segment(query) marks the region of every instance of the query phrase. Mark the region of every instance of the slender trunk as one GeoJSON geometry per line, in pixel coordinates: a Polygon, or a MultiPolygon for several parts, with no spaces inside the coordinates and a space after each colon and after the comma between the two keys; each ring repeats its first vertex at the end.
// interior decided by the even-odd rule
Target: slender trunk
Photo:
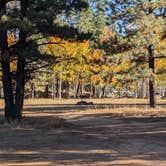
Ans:
{"type": "Polygon", "coordinates": [[[80,86],[80,95],[83,96],[84,94],[84,86],[83,82],[80,86]]]}
{"type": "Polygon", "coordinates": [[[103,93],[103,88],[99,87],[99,97],[101,100],[103,93]]]}
{"type": "Polygon", "coordinates": [[[119,98],[121,98],[121,88],[119,88],[119,98]]]}
{"type": "Polygon", "coordinates": [[[137,80],[137,98],[143,98],[143,78],[139,78],[141,79],[137,80]]]}
{"type": "Polygon", "coordinates": [[[63,98],[62,97],[62,79],[60,77],[59,82],[59,99],[63,98]]]}
{"type": "Polygon", "coordinates": [[[65,94],[65,98],[69,98],[70,85],[67,81],[66,83],[65,94]]]}
{"type": "Polygon", "coordinates": [[[148,82],[146,78],[144,78],[143,89],[143,97],[144,99],[148,98],[148,82]]]}
{"type": "Polygon", "coordinates": [[[68,98],[70,98],[70,94],[72,90],[72,86],[70,82],[69,84],[68,93],[68,98]]]}
{"type": "Polygon", "coordinates": [[[54,99],[55,98],[54,93],[54,83],[52,83],[52,99],[54,99]]]}
{"type": "Polygon", "coordinates": [[[56,98],[58,98],[59,94],[59,81],[57,77],[56,82],[56,98]]]}
{"type": "MultiPolygon", "coordinates": [[[[0,36],[0,41],[1,59],[2,74],[3,90],[4,94],[5,108],[5,118],[8,120],[15,118],[15,112],[13,108],[14,106],[13,93],[12,82],[10,70],[10,58],[8,50],[7,32],[6,24],[5,22],[1,25],[0,36]]],[[[3,14],[5,14],[6,10],[6,1],[0,1],[0,12],[3,14]]]]}
{"type": "Polygon", "coordinates": [[[106,90],[105,85],[102,89],[102,97],[106,97],[105,88],[106,90]]]}
{"type": "Polygon", "coordinates": [[[78,81],[75,87],[75,93],[74,97],[77,98],[79,97],[79,93],[80,85],[80,81],[78,81]]]}
{"type": "Polygon", "coordinates": [[[151,77],[149,80],[149,103],[151,108],[155,108],[156,106],[156,95],[155,97],[156,93],[155,84],[154,69],[155,69],[154,62],[153,47],[151,44],[148,49],[149,53],[149,67],[151,71],[152,72],[151,77]]]}
{"type": "Polygon", "coordinates": [[[161,97],[165,97],[165,88],[164,87],[160,87],[160,95],[161,97]]]}
{"type": "Polygon", "coordinates": [[[75,88],[74,97],[76,98],[80,96],[79,92],[80,88],[80,73],[79,75],[78,73],[77,78],[76,84],[74,90],[75,88]]]}
{"type": "Polygon", "coordinates": [[[31,83],[31,99],[34,99],[35,97],[35,88],[34,83],[31,83]]]}
{"type": "Polygon", "coordinates": [[[63,64],[61,64],[61,70],[59,76],[59,90],[58,91],[59,95],[59,99],[63,98],[62,97],[62,86],[63,80],[62,82],[63,69],[63,64]]]}
{"type": "Polygon", "coordinates": [[[56,98],[55,97],[55,84],[56,74],[54,70],[53,76],[52,87],[52,99],[56,98]]]}
{"type": "Polygon", "coordinates": [[[92,98],[94,94],[93,91],[93,86],[91,82],[90,85],[90,98],[92,98]]]}
{"type": "Polygon", "coordinates": [[[94,86],[94,95],[96,99],[98,97],[97,92],[97,86],[94,86]]]}
{"type": "Polygon", "coordinates": [[[45,93],[44,97],[47,98],[49,98],[49,90],[48,83],[45,88],[45,93]]]}

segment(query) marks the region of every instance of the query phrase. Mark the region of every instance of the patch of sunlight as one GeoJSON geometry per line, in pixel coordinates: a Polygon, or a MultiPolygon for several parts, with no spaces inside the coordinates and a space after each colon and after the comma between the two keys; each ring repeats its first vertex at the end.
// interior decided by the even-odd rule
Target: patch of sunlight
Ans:
{"type": "Polygon", "coordinates": [[[40,152],[36,151],[26,151],[20,150],[22,151],[0,151],[0,154],[3,155],[9,154],[22,155],[29,155],[40,154],[40,152]]]}
{"type": "Polygon", "coordinates": [[[64,153],[71,154],[117,154],[118,152],[113,150],[101,149],[95,149],[91,150],[84,150],[86,151],[80,150],[58,150],[58,154],[59,153],[66,154],[64,153]]]}
{"type": "MultiPolygon", "coordinates": [[[[130,165],[134,166],[135,165],[150,166],[155,166],[153,165],[162,166],[166,166],[166,161],[161,161],[163,162],[156,160],[149,160],[135,159],[120,159],[110,162],[110,166],[111,164],[114,165],[127,165],[131,166],[130,165]]],[[[102,164],[101,162],[100,164],[102,164]]]]}
{"type": "MultiPolygon", "coordinates": [[[[39,161],[36,161],[32,162],[27,162],[17,163],[19,162],[7,164],[4,163],[3,166],[44,166],[52,164],[50,163],[52,162],[39,161]]],[[[1,165],[1,164],[0,163],[0,165],[1,165]]]]}

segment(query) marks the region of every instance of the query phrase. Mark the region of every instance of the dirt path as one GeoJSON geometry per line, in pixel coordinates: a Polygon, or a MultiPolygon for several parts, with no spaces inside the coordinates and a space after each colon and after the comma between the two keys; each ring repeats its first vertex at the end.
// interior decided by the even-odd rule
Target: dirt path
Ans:
{"type": "MultiPolygon", "coordinates": [[[[141,118],[116,116],[109,112],[101,114],[91,113],[85,114],[85,111],[77,113],[76,111],[70,114],[53,112],[53,110],[49,111],[44,110],[39,119],[44,119],[48,121],[49,118],[53,118],[59,116],[67,119],[67,122],[63,128],[57,129],[44,129],[26,128],[15,126],[12,127],[0,125],[0,166],[48,166],[64,165],[79,166],[87,165],[102,166],[108,165],[109,166],[166,166],[166,118],[147,118],[139,117],[141,118]]],[[[35,112],[27,111],[25,115],[31,115],[36,118],[36,114],[32,114],[35,112]]]]}

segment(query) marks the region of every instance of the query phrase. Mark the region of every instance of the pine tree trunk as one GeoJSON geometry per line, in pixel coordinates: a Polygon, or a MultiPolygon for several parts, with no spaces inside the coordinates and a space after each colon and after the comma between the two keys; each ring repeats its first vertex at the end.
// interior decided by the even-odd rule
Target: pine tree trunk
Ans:
{"type": "MultiPolygon", "coordinates": [[[[27,34],[26,32],[20,29],[19,40],[19,46],[18,61],[17,65],[16,80],[16,88],[15,105],[15,110],[17,115],[17,119],[21,119],[22,117],[22,113],[24,100],[24,96],[25,80],[25,60],[24,53],[23,53],[26,46],[26,42],[27,34]]],[[[27,10],[27,0],[21,0],[21,14],[22,16],[26,16],[27,10]]]]}
{"type": "Polygon", "coordinates": [[[151,44],[148,49],[149,53],[149,68],[151,69],[152,73],[152,75],[150,79],[149,80],[149,103],[151,108],[155,108],[156,106],[156,95],[155,97],[156,93],[155,84],[154,69],[155,69],[154,62],[153,47],[151,44]]]}
{"type": "MultiPolygon", "coordinates": [[[[1,59],[2,74],[3,90],[4,94],[5,108],[5,118],[8,120],[15,118],[15,112],[13,108],[14,108],[13,92],[12,83],[11,75],[10,70],[10,58],[8,50],[7,32],[6,26],[4,22],[1,26],[0,35],[0,41],[1,59]]],[[[0,12],[5,14],[6,8],[6,1],[0,1],[0,12]]]]}
{"type": "Polygon", "coordinates": [[[22,117],[23,104],[24,100],[24,96],[25,80],[25,70],[24,72],[25,64],[25,60],[21,57],[20,56],[18,62],[17,66],[16,81],[16,89],[15,104],[15,109],[17,116],[18,119],[21,119],[22,117]]]}
{"type": "Polygon", "coordinates": [[[7,120],[14,119],[16,117],[14,107],[13,92],[11,77],[10,72],[10,62],[6,62],[2,60],[1,64],[2,66],[2,73],[3,77],[2,75],[3,85],[4,94],[5,106],[5,117],[7,120]]]}

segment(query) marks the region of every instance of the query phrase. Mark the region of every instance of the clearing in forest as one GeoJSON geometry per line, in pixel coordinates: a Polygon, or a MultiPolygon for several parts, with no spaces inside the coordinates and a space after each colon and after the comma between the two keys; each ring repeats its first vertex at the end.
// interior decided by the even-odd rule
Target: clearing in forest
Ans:
{"type": "Polygon", "coordinates": [[[4,124],[0,124],[0,166],[38,166],[75,165],[81,166],[85,165],[104,166],[106,165],[111,166],[154,166],[152,165],[162,166],[166,166],[166,144],[165,140],[166,136],[166,111],[159,108],[155,110],[146,109],[130,108],[107,109],[79,110],[79,108],[73,110],[69,106],[69,109],[64,111],[63,107],[56,109],[56,106],[51,105],[37,106],[33,105],[33,107],[27,106],[25,108],[24,114],[25,118],[22,124],[14,124],[10,125],[4,124]]]}

